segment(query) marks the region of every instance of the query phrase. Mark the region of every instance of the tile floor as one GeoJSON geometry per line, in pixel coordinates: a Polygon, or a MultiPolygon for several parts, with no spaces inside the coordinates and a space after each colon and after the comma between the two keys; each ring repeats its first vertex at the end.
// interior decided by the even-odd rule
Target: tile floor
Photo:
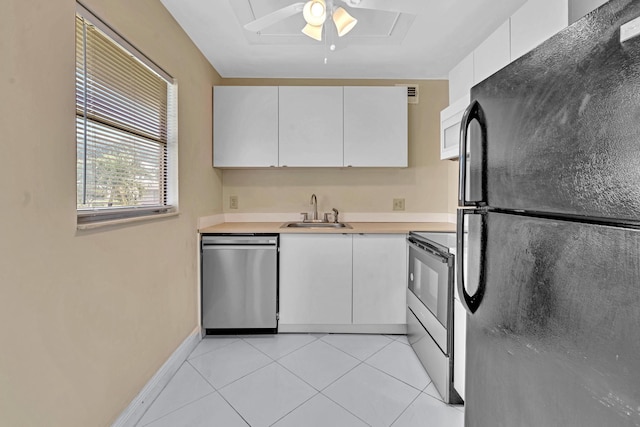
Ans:
{"type": "Polygon", "coordinates": [[[464,407],[447,405],[441,401],[438,393],[403,335],[279,334],[269,335],[208,337],[202,340],[136,426],[162,427],[239,426],[309,427],[391,426],[463,427],[464,407]]]}

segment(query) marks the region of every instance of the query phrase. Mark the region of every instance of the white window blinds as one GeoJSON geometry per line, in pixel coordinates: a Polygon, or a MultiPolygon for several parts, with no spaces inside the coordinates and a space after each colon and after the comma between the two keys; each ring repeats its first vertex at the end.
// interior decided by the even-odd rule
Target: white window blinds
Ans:
{"type": "Polygon", "coordinates": [[[169,206],[167,202],[168,152],[169,123],[168,106],[171,83],[153,71],[131,52],[115,42],[84,16],[76,15],[76,123],[77,145],[77,205],[79,222],[96,220],[166,211],[169,206]]]}

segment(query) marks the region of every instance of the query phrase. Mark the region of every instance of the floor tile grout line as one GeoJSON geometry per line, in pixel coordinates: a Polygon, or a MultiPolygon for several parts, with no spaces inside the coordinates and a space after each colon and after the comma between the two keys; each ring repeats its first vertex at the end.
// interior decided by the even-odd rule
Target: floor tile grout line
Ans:
{"type": "MultiPolygon", "coordinates": [[[[213,394],[217,393],[216,389],[204,395],[199,397],[192,401],[188,402],[161,416],[150,421],[145,424],[139,424],[139,420],[135,427],[143,427],[147,426],[168,416],[173,413],[190,405],[204,398],[213,394]]],[[[155,399],[149,407],[155,403],[155,399]]]]}
{"type": "MultiPolygon", "coordinates": [[[[285,370],[310,387],[314,392],[310,397],[293,408],[269,425],[274,425],[300,408],[311,400],[321,395],[329,400],[365,424],[370,425],[358,416],[326,394],[327,389],[347,375],[362,365],[369,367],[408,386],[417,391],[417,395],[402,411],[393,421],[390,426],[396,423],[399,419],[422,393],[437,401],[465,415],[464,411],[454,406],[445,403],[440,399],[425,392],[434,381],[430,380],[424,388],[420,389],[385,371],[367,362],[372,358],[397,340],[383,334],[374,334],[380,336],[385,336],[389,341],[369,355],[362,359],[353,355],[331,343],[324,340],[323,338],[334,334],[327,334],[317,337],[310,334],[295,334],[299,335],[307,335],[313,337],[314,339],[276,358],[272,357],[240,336],[228,336],[236,339],[217,348],[192,358],[188,358],[181,364],[179,370],[186,363],[197,372],[204,381],[212,387],[212,391],[180,406],[167,413],[144,424],[136,424],[136,427],[143,427],[158,421],[182,409],[216,393],[230,406],[247,425],[252,426],[244,417],[225,397],[221,392],[222,389],[274,363],[285,370]],[[318,388],[309,383],[281,363],[280,360],[314,343],[319,340],[353,359],[359,362],[323,388],[318,388]],[[268,358],[270,363],[265,364],[218,388],[213,385],[191,362],[201,357],[224,348],[241,340],[268,358]]],[[[141,419],[154,404],[158,397],[156,397],[142,415],[141,419]]],[[[175,373],[158,395],[159,396],[174,379],[175,373]]],[[[399,340],[403,336],[399,335],[399,340]]],[[[402,344],[407,345],[399,341],[402,344]]]]}
{"type": "Polygon", "coordinates": [[[433,383],[433,381],[431,379],[431,377],[429,382],[421,391],[424,393],[429,386],[429,385],[433,383]]]}
{"type": "Polygon", "coordinates": [[[274,425],[287,416],[299,408],[312,399],[322,393],[318,392],[315,388],[313,389],[317,392],[311,396],[303,402],[299,404],[299,405],[292,409],[284,415],[273,422],[274,423],[269,424],[270,427],[274,425]]]}
{"type": "MultiPolygon", "coordinates": [[[[351,411],[340,403],[330,397],[323,392],[322,391],[318,393],[320,394],[352,415],[364,423],[369,426],[371,426],[371,424],[370,424],[351,411]]],[[[327,386],[323,391],[324,390],[330,386],[327,386]]]]}
{"type": "Polygon", "coordinates": [[[376,351],[365,359],[362,361],[365,362],[370,359],[377,354],[390,345],[394,342],[396,341],[394,340],[392,340],[392,341],[388,343],[382,347],[378,350],[376,351]]]}
{"type": "Polygon", "coordinates": [[[438,401],[443,404],[453,408],[453,405],[450,404],[445,402],[440,398],[433,396],[425,392],[423,392],[421,393],[429,397],[438,401]]]}
{"type": "MultiPolygon", "coordinates": [[[[239,338],[243,341],[262,353],[266,356],[273,360],[274,362],[305,347],[318,340],[320,339],[313,336],[314,340],[302,345],[302,346],[295,349],[275,359],[268,354],[252,344],[251,342],[247,341],[243,338],[239,338]]],[[[312,336],[309,334],[290,334],[293,335],[307,335],[312,336]]]]}
{"type": "Polygon", "coordinates": [[[318,393],[322,392],[321,391],[294,372],[284,365],[283,365],[278,361],[274,361],[275,363],[299,379],[312,388],[318,393]]]}
{"type": "Polygon", "coordinates": [[[432,382],[430,378],[429,376],[429,381],[426,386],[422,389],[419,388],[409,383],[408,383],[402,379],[397,377],[396,376],[377,367],[370,364],[365,361],[362,363],[367,365],[367,366],[372,368],[403,383],[403,384],[407,385],[420,392],[423,392],[432,382]]]}
{"type": "MultiPolygon", "coordinates": [[[[170,412],[143,425],[139,424],[146,414],[157,400],[162,394],[169,385],[174,379],[177,374],[183,367],[187,362],[197,373],[197,374],[201,376],[198,370],[193,367],[186,359],[166,383],[162,389],[148,406],[142,414],[140,418],[136,424],[136,427],[143,427],[162,418],[170,413],[174,412],[175,410],[170,412]]],[[[210,384],[205,380],[213,389],[213,393],[217,390],[210,384]]],[[[193,402],[200,400],[198,399],[194,400],[193,402]]],[[[206,395],[211,394],[210,392],[206,395]]],[[[187,405],[191,403],[190,401],[187,405]]]]}
{"type": "Polygon", "coordinates": [[[185,363],[188,363],[197,373],[200,377],[216,391],[218,391],[217,387],[210,382],[191,362],[190,360],[186,360],[185,363]]]}
{"type": "MultiPolygon", "coordinates": [[[[227,346],[236,342],[242,338],[235,336],[235,340],[225,344],[220,347],[213,349],[199,355],[192,358],[190,353],[186,360],[189,361],[187,360],[197,359],[203,356],[219,350],[227,346]]],[[[203,338],[198,345],[205,339],[217,339],[215,338],[203,338]]],[[[197,348],[197,346],[195,350],[194,348],[194,352],[197,348]]]]}
{"type": "Polygon", "coordinates": [[[236,412],[249,427],[251,427],[251,425],[233,405],[226,398],[221,391],[222,389],[251,374],[270,365],[276,361],[271,361],[266,365],[260,367],[242,376],[231,382],[220,387],[220,389],[216,388],[200,371],[187,360],[186,362],[190,364],[193,368],[207,383],[211,385],[214,389],[227,404],[236,412]]]}
{"type": "MultiPolygon", "coordinates": [[[[334,400],[329,396],[324,393],[324,391],[339,380],[350,372],[362,365],[372,368],[381,373],[403,383],[403,384],[407,385],[417,392],[416,396],[402,412],[394,420],[390,426],[405,412],[408,408],[422,393],[422,391],[408,384],[403,381],[398,379],[393,376],[370,365],[364,361],[360,361],[358,365],[351,369],[320,391],[321,394],[352,414],[357,417],[358,416],[354,414],[338,402],[334,400]]],[[[370,425],[359,417],[357,418],[360,419],[368,425],[370,425]]],[[[432,382],[430,380],[429,384],[432,382]]]]}
{"type": "MultiPolygon", "coordinates": [[[[390,341],[390,342],[385,344],[379,349],[375,351],[370,355],[363,359],[361,359],[351,354],[331,343],[320,338],[323,342],[330,345],[340,351],[352,357],[361,362],[365,361],[374,355],[393,342],[395,341],[391,340],[390,341]]],[[[383,336],[385,335],[379,334],[366,334],[364,335],[379,336],[383,336]]],[[[343,334],[334,334],[337,335],[345,335],[343,334]]],[[[332,334],[327,335],[331,337],[332,334]]]]}
{"type": "Polygon", "coordinates": [[[415,397],[401,412],[392,422],[389,427],[392,427],[398,420],[407,410],[418,398],[422,393],[423,392],[418,392],[418,393],[415,397]]]}
{"type": "Polygon", "coordinates": [[[245,418],[236,407],[232,405],[232,403],[228,401],[226,397],[221,393],[218,390],[218,393],[223,400],[233,409],[247,425],[247,426],[251,427],[251,425],[248,420],[245,419],[245,418]]]}
{"type": "MultiPolygon", "coordinates": [[[[321,338],[317,339],[350,357],[358,362],[356,365],[345,372],[323,388],[319,390],[315,387],[280,363],[277,359],[275,362],[317,391],[316,395],[312,396],[312,398],[318,394],[321,394],[328,399],[361,421],[370,426],[370,424],[363,420],[361,418],[339,403],[332,399],[324,393],[325,390],[345,376],[360,366],[364,364],[366,360],[395,341],[391,340],[364,360],[362,360],[326,341],[321,338]]],[[[291,411],[291,412],[300,407],[303,403],[291,411]]],[[[381,334],[371,334],[382,336],[381,334]]],[[[326,336],[331,336],[331,334],[327,334],[326,336]]],[[[421,391],[416,389],[418,393],[421,391]]],[[[310,343],[306,345],[312,344],[310,343]]]]}
{"type": "MultiPolygon", "coordinates": [[[[267,364],[261,366],[243,375],[232,381],[217,388],[212,384],[205,378],[205,379],[208,383],[212,385],[216,391],[219,391],[232,384],[248,376],[270,365],[275,362],[274,360],[270,360],[267,364]]],[[[200,373],[197,368],[193,368],[200,373]]],[[[202,374],[199,375],[203,376],[202,374]]]]}

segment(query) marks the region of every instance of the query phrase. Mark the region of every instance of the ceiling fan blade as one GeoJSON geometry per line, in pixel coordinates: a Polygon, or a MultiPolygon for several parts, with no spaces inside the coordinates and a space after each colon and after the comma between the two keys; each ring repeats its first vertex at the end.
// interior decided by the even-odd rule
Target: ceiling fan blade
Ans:
{"type": "Polygon", "coordinates": [[[305,3],[301,2],[298,2],[272,12],[244,25],[245,29],[252,32],[258,32],[278,22],[296,14],[302,12],[305,3]]]}
{"type": "Polygon", "coordinates": [[[340,0],[350,8],[359,9],[367,9],[376,10],[399,13],[415,14],[419,13],[421,0],[415,1],[417,0],[340,0]]]}

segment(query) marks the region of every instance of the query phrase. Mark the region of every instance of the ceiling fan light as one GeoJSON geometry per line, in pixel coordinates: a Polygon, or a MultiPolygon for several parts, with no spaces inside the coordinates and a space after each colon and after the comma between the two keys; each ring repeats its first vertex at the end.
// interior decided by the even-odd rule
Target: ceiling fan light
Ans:
{"type": "Polygon", "coordinates": [[[318,41],[322,41],[322,28],[323,28],[322,24],[318,26],[308,24],[302,29],[302,33],[318,41]]]}
{"type": "Polygon", "coordinates": [[[342,7],[338,7],[333,14],[333,20],[336,26],[339,38],[343,36],[349,32],[354,28],[358,21],[354,18],[342,7]]]}
{"type": "Polygon", "coordinates": [[[308,25],[315,26],[321,26],[325,22],[326,18],[326,5],[324,0],[310,0],[304,5],[303,10],[303,16],[308,25]]]}

